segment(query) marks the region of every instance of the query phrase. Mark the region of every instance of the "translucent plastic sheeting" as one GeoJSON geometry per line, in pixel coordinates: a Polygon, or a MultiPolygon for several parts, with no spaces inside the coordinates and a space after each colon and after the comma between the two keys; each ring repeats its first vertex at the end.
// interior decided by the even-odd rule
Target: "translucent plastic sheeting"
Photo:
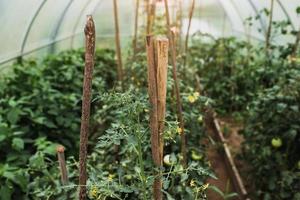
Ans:
{"type": "Polygon", "coordinates": [[[40,4],[41,0],[29,0],[24,3],[19,0],[11,0],[7,1],[3,0],[0,0],[0,22],[1,26],[0,33],[0,45],[1,43],[0,52],[0,62],[12,58],[20,53],[23,40],[24,39],[25,31],[28,27],[34,14],[38,8],[40,4]]]}
{"type": "MultiPolygon", "coordinates": [[[[96,25],[97,41],[97,46],[102,46],[114,48],[114,29],[113,0],[8,0],[0,0],[0,22],[1,26],[0,35],[0,67],[8,61],[15,59],[19,56],[38,56],[60,51],[64,49],[82,47],[84,44],[84,39],[83,30],[87,14],[93,14],[96,25]]],[[[192,34],[198,31],[211,34],[217,37],[226,36],[250,37],[260,40],[264,40],[268,24],[268,17],[262,16],[256,20],[250,29],[244,22],[247,18],[256,16],[260,10],[265,8],[269,9],[271,0],[196,0],[196,5],[190,33],[192,34]]],[[[119,13],[120,33],[123,47],[131,42],[134,24],[134,12],[136,0],[118,0],[119,7],[118,9],[119,13]]],[[[274,20],[291,20],[294,29],[298,30],[300,25],[300,20],[295,11],[296,7],[300,5],[300,0],[275,0],[274,13],[274,20]]],[[[186,33],[188,22],[188,11],[192,0],[169,0],[171,14],[173,18],[176,16],[175,7],[181,1],[183,6],[183,28],[182,33],[186,33]]],[[[145,16],[144,0],[140,0],[141,2],[140,14],[145,16]]],[[[289,41],[291,39],[284,36],[280,36],[277,42],[289,41]]],[[[146,22],[145,17],[140,17],[140,29],[146,22]]]]}

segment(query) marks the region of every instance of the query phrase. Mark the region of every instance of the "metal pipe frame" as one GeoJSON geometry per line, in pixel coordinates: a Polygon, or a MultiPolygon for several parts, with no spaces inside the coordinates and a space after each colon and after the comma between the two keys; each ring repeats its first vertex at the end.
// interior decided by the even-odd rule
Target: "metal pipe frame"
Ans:
{"type": "MultiPolygon", "coordinates": [[[[70,0],[62,13],[60,17],[56,27],[53,33],[52,32],[51,40],[55,40],[58,34],[60,28],[62,24],[62,22],[63,22],[67,12],[74,1],[75,0],[70,0]]],[[[49,52],[52,53],[55,51],[55,43],[53,43],[51,47],[49,52]]]]}
{"type": "Polygon", "coordinates": [[[24,52],[25,46],[27,42],[28,37],[34,22],[41,10],[47,1],[48,0],[43,0],[36,11],[31,19],[29,24],[27,28],[22,42],[20,54],[21,56],[24,52]]]}
{"type": "MultiPolygon", "coordinates": [[[[45,48],[48,46],[52,45],[52,44],[60,42],[68,39],[74,36],[74,35],[78,35],[82,33],[81,32],[77,32],[77,33],[69,35],[70,36],[63,37],[44,44],[31,49],[31,50],[24,52],[22,54],[20,53],[17,55],[11,57],[7,59],[3,60],[0,61],[0,65],[1,65],[14,60],[20,57],[25,56],[29,54],[34,52],[35,51],[45,48]]],[[[5,67],[0,67],[0,71],[4,68],[6,67],[4,66],[5,67]]]]}
{"type": "MultiPolygon", "coordinates": [[[[74,33],[75,33],[78,26],[81,18],[85,10],[92,1],[93,0],[88,0],[81,10],[75,22],[74,29],[73,27],[72,36],[73,34],[74,33]]],[[[71,48],[73,48],[74,38],[73,36],[71,39],[71,48]]]]}
{"type": "Polygon", "coordinates": [[[293,29],[293,30],[297,30],[296,29],[292,21],[290,16],[285,8],[280,0],[276,0],[279,5],[286,16],[289,22],[290,22],[293,29]]]}
{"type": "Polygon", "coordinates": [[[257,16],[258,14],[259,18],[259,21],[261,25],[262,29],[264,33],[265,35],[267,31],[267,26],[265,20],[264,22],[262,18],[259,14],[259,12],[255,4],[252,0],[248,0],[248,1],[255,12],[257,16]]]}

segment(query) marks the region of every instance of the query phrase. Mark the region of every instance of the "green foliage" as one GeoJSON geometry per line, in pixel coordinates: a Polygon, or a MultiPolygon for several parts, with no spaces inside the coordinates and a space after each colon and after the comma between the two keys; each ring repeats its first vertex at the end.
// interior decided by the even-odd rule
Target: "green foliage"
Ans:
{"type": "MultiPolygon", "coordinates": [[[[104,135],[100,136],[96,147],[93,154],[98,159],[93,162],[93,167],[90,172],[89,187],[90,198],[94,199],[107,197],[109,196],[115,199],[150,199],[152,195],[152,185],[155,177],[153,175],[157,170],[161,171],[164,184],[163,187],[165,195],[169,199],[195,199],[195,195],[204,195],[203,191],[199,192],[191,186],[184,186],[183,183],[195,179],[198,185],[203,185],[208,176],[213,176],[209,171],[206,163],[205,158],[194,160],[189,156],[189,165],[185,170],[180,163],[181,158],[179,148],[174,147],[179,140],[179,136],[176,131],[178,122],[169,120],[176,119],[168,112],[167,114],[165,131],[166,155],[170,154],[173,160],[170,165],[165,165],[163,169],[157,169],[154,167],[151,156],[149,124],[149,109],[147,93],[139,91],[139,89],[132,88],[124,93],[113,93],[100,95],[99,100],[103,105],[110,105],[106,108],[109,114],[114,116],[111,124],[104,135]],[[114,155],[115,150],[114,145],[119,145],[119,153],[118,155],[119,161],[115,163],[115,157],[106,155],[114,155]]],[[[198,144],[191,142],[188,149],[196,149],[198,144]]]]}
{"type": "MultiPolygon", "coordinates": [[[[12,198],[17,199],[36,196],[28,187],[37,176],[42,176],[48,170],[57,172],[57,163],[51,162],[56,165],[48,168],[45,159],[55,160],[55,150],[57,144],[63,144],[68,150],[68,154],[77,156],[78,151],[79,132],[81,109],[81,100],[84,60],[84,55],[83,50],[72,50],[63,52],[59,55],[49,56],[41,62],[33,60],[24,61],[22,64],[16,64],[13,67],[13,72],[8,74],[1,82],[2,86],[0,92],[0,149],[1,170],[4,175],[0,177],[0,184],[1,191],[7,191],[1,199],[6,200],[12,198]],[[34,167],[39,173],[31,173],[34,167]]],[[[93,85],[94,91],[103,91],[113,87],[115,74],[114,70],[115,64],[113,51],[107,50],[97,50],[96,55],[96,62],[93,85]]],[[[45,184],[47,179],[46,177],[42,177],[38,182],[45,184]]],[[[92,104],[92,109],[93,113],[97,109],[96,105],[92,104]]],[[[92,122],[92,127],[95,126],[96,122],[92,122]]],[[[55,185],[59,184],[58,177],[55,185]]]]}
{"type": "Polygon", "coordinates": [[[300,150],[299,146],[300,140],[300,116],[299,112],[300,102],[300,86],[299,82],[300,78],[300,70],[289,70],[290,77],[287,78],[286,81],[275,86],[260,93],[258,98],[253,101],[249,107],[249,118],[246,122],[246,126],[243,135],[245,136],[244,153],[245,158],[251,163],[253,169],[252,174],[253,180],[257,189],[257,195],[264,199],[296,199],[300,183],[299,178],[300,173],[297,164],[300,159],[300,150]],[[283,145],[278,145],[274,143],[274,138],[279,138],[283,145]],[[258,180],[253,177],[260,177],[258,180]]]}

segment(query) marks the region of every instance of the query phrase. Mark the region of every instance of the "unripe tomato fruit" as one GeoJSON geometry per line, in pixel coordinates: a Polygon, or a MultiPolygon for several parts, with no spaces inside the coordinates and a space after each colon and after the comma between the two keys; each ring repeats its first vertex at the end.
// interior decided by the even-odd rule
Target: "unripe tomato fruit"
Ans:
{"type": "Polygon", "coordinates": [[[279,138],[273,138],[271,142],[271,143],[274,148],[278,148],[282,146],[282,140],[279,138]]]}

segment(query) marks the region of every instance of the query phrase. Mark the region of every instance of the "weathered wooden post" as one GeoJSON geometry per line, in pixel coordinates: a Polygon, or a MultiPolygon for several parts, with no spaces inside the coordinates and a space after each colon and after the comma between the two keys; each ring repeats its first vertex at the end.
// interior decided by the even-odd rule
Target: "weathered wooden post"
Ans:
{"type": "Polygon", "coordinates": [[[89,131],[90,117],[91,92],[92,88],[92,80],[94,63],[95,43],[95,27],[94,22],[91,15],[88,15],[86,25],[84,30],[86,39],[85,45],[86,49],[85,56],[85,60],[84,77],[83,86],[82,109],[81,125],[80,136],[80,141],[79,164],[79,200],[86,200],[86,186],[87,174],[86,170],[87,152],[87,147],[89,131]]]}
{"type": "MultiPolygon", "coordinates": [[[[167,80],[168,54],[168,45],[169,43],[167,38],[158,38],[154,39],[153,36],[147,36],[146,41],[147,52],[148,72],[148,87],[149,99],[151,107],[150,116],[151,147],[152,153],[152,157],[155,165],[159,170],[162,166],[163,156],[163,148],[164,144],[163,139],[164,124],[166,104],[167,80]]],[[[153,194],[155,200],[162,200],[162,191],[161,193],[162,186],[161,173],[157,171],[153,186],[153,194]]]]}
{"type": "Polygon", "coordinates": [[[180,93],[179,82],[177,76],[176,57],[176,50],[174,40],[174,34],[171,30],[170,19],[168,4],[168,0],[164,0],[165,6],[166,18],[168,34],[170,47],[171,57],[171,61],[173,69],[172,71],[174,82],[175,92],[177,104],[177,114],[179,122],[179,125],[182,131],[181,134],[181,153],[183,158],[182,162],[183,166],[186,166],[187,162],[186,153],[186,138],[184,130],[184,124],[182,107],[180,93]]]}
{"type": "Polygon", "coordinates": [[[118,7],[117,0],[113,0],[114,12],[115,31],[115,40],[116,46],[117,60],[118,66],[117,70],[118,76],[118,81],[121,85],[121,86],[123,90],[123,68],[122,55],[121,50],[120,37],[119,24],[118,11],[118,7]]]}
{"type": "Polygon", "coordinates": [[[65,148],[63,146],[59,145],[56,150],[57,152],[58,160],[60,169],[62,185],[66,185],[68,182],[68,176],[66,164],[65,159],[65,153],[64,155],[65,148]]]}

